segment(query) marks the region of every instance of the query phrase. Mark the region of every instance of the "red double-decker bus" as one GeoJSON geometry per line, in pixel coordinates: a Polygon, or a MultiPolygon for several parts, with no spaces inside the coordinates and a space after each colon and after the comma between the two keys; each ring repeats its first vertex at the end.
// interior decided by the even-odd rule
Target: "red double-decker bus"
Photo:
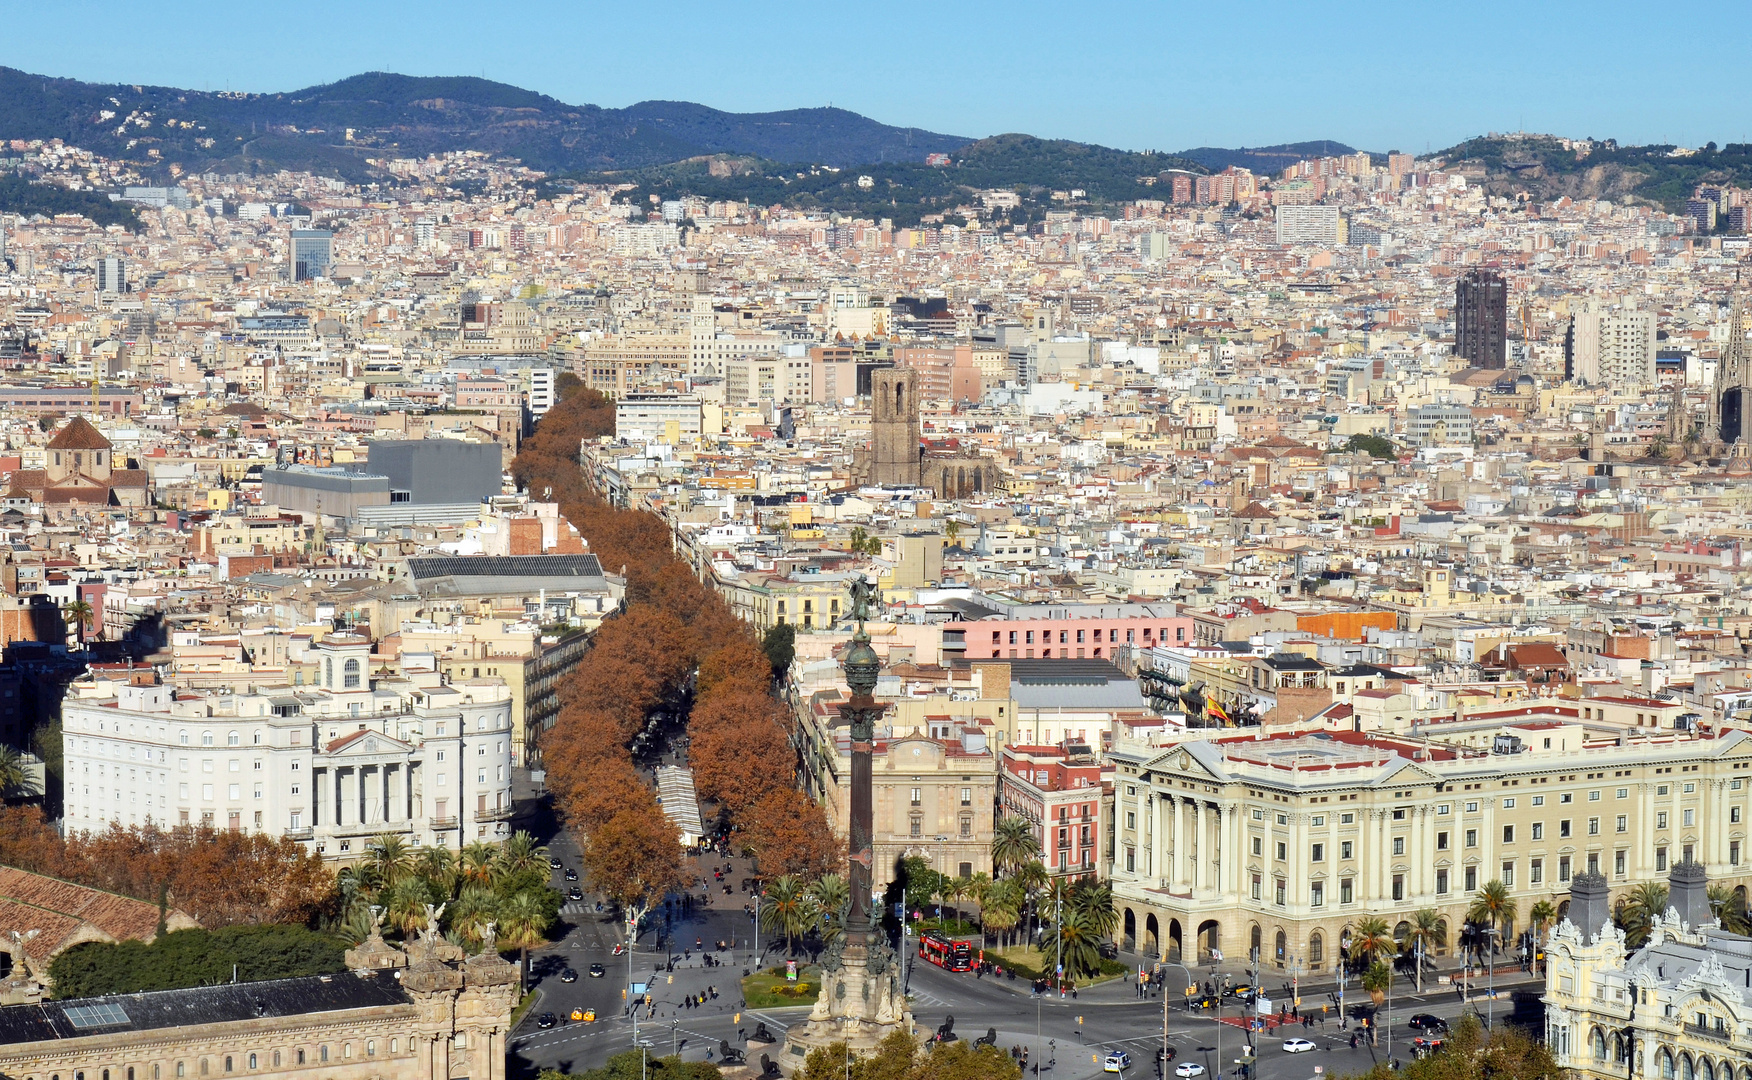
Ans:
{"type": "Polygon", "coordinates": [[[962,972],[971,970],[973,953],[970,941],[949,938],[935,931],[928,931],[920,936],[919,957],[950,971],[962,972]]]}

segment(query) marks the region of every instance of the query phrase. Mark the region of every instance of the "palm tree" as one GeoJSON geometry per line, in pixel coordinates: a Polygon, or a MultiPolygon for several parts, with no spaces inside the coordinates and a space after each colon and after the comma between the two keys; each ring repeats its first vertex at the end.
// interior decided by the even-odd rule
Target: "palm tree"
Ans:
{"type": "Polygon", "coordinates": [[[1752,918],[1749,918],[1745,899],[1738,890],[1720,882],[1707,885],[1707,895],[1711,906],[1723,929],[1731,933],[1744,935],[1752,924],[1752,918]]]}
{"type": "Polygon", "coordinates": [[[415,872],[439,893],[446,896],[452,895],[457,882],[457,858],[451,849],[444,847],[429,847],[422,850],[416,860],[415,872]]]}
{"type": "Polygon", "coordinates": [[[1405,945],[1418,958],[1416,974],[1418,993],[1422,992],[1421,978],[1423,965],[1420,958],[1432,956],[1442,937],[1444,925],[1440,915],[1434,908],[1422,908],[1413,913],[1405,945]]]}
{"type": "Polygon", "coordinates": [[[381,891],[378,902],[386,908],[386,922],[399,931],[405,939],[426,922],[426,905],[435,901],[426,882],[419,878],[405,875],[401,880],[381,891]]]}
{"type": "Polygon", "coordinates": [[[1557,921],[1556,907],[1547,900],[1540,900],[1529,909],[1529,928],[1533,933],[1538,946],[1543,949],[1547,929],[1557,921]]]}
{"type": "Polygon", "coordinates": [[[520,989],[526,989],[529,964],[529,948],[545,941],[545,933],[553,918],[552,906],[534,889],[523,889],[504,899],[497,909],[497,936],[501,944],[520,950],[520,989]]]}
{"type": "Polygon", "coordinates": [[[64,620],[73,624],[77,634],[80,648],[83,649],[85,642],[85,632],[94,622],[94,612],[91,605],[83,599],[76,599],[61,608],[64,620]]]}
{"type": "Polygon", "coordinates": [[[32,795],[41,793],[40,785],[27,767],[20,752],[10,746],[0,745],[0,798],[32,795]]]}
{"type": "Polygon", "coordinates": [[[1048,891],[1051,879],[1043,863],[1036,857],[1014,868],[1012,880],[1020,887],[1023,907],[1028,912],[1032,925],[1039,927],[1040,901],[1048,891]]]}
{"type": "Polygon", "coordinates": [[[1049,957],[1056,959],[1061,957],[1067,974],[1090,975],[1098,972],[1100,959],[1099,950],[1100,936],[1088,912],[1073,905],[1066,905],[1059,911],[1057,919],[1042,936],[1039,947],[1044,960],[1049,957]]]}
{"type": "Polygon", "coordinates": [[[398,834],[384,833],[376,836],[369,843],[367,861],[381,886],[391,887],[414,870],[416,856],[398,834]]]}
{"type": "Polygon", "coordinates": [[[1087,918],[1099,937],[1103,939],[1109,938],[1118,924],[1119,916],[1114,906],[1111,882],[1092,878],[1084,878],[1079,881],[1071,895],[1070,904],[1087,918]]]}
{"type": "Polygon", "coordinates": [[[1493,958],[1496,951],[1498,932],[1505,923],[1512,924],[1517,914],[1518,905],[1501,879],[1493,879],[1479,889],[1468,911],[1467,917],[1474,922],[1488,925],[1490,932],[1487,939],[1487,950],[1493,958]]]}
{"type": "Polygon", "coordinates": [[[463,847],[460,858],[459,873],[462,879],[488,885],[495,881],[498,858],[498,848],[480,840],[463,847]]]}
{"type": "Polygon", "coordinates": [[[987,873],[982,871],[974,874],[971,878],[967,879],[964,897],[973,901],[976,906],[983,910],[993,885],[991,878],[987,873]]]}
{"type": "Polygon", "coordinates": [[[841,915],[850,899],[849,885],[844,877],[836,873],[828,873],[809,885],[807,892],[819,915],[822,941],[829,941],[843,935],[845,928],[841,922],[841,915]]]}
{"type": "Polygon", "coordinates": [[[795,875],[783,875],[767,883],[764,893],[767,902],[761,907],[761,918],[764,928],[772,932],[783,933],[787,941],[787,956],[794,956],[794,940],[806,931],[814,920],[814,906],[809,895],[795,875]]]}
{"type": "Polygon", "coordinates": [[[1040,846],[1032,823],[1023,817],[1011,816],[999,819],[994,829],[991,851],[994,865],[1000,872],[1012,871],[1040,855],[1040,846]]]}
{"type": "Polygon", "coordinates": [[[498,853],[499,870],[503,876],[512,877],[533,871],[545,879],[549,870],[549,850],[537,842],[534,836],[520,829],[504,842],[498,853]]]}
{"type": "Polygon", "coordinates": [[[1651,921],[1666,911],[1669,899],[1668,886],[1657,882],[1645,882],[1631,887],[1619,901],[1614,910],[1614,920],[1625,934],[1627,947],[1639,947],[1648,939],[1651,921]]]}
{"type": "Polygon", "coordinates": [[[451,930],[472,945],[477,945],[481,940],[485,924],[496,920],[501,902],[501,897],[491,889],[478,883],[471,882],[464,885],[454,900],[449,903],[446,913],[451,930]]]}
{"type": "Polygon", "coordinates": [[[993,883],[981,905],[982,936],[991,931],[1007,936],[1021,921],[1022,895],[1020,887],[1012,880],[993,883]]]}
{"type": "Polygon", "coordinates": [[[1397,944],[1386,921],[1378,916],[1369,916],[1359,921],[1351,935],[1349,947],[1349,958],[1353,963],[1360,962],[1368,964],[1381,955],[1395,949],[1397,944]]]}

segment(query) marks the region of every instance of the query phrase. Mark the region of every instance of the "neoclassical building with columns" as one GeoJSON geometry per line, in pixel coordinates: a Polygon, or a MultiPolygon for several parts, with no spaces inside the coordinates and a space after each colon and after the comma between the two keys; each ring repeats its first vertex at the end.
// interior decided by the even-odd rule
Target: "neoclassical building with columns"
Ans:
{"type": "Polygon", "coordinates": [[[1216,949],[1228,961],[1246,960],[1257,948],[1261,970],[1306,976],[1331,973],[1342,942],[1360,919],[1378,915],[1402,937],[1417,909],[1434,908],[1446,923],[1437,956],[1453,953],[1456,934],[1479,888],[1494,879],[1507,885],[1517,912],[1501,929],[1512,947],[1533,904],[1544,899],[1563,912],[1572,880],[1582,873],[1599,873],[1613,891],[1664,878],[1679,861],[1700,862],[1712,878],[1743,888],[1752,881],[1745,822],[1752,813],[1752,736],[1743,731],[1648,726],[1582,700],[1519,706],[1396,732],[1360,732],[1333,710],[1293,730],[1236,735],[1233,729],[1196,732],[1170,746],[1117,743],[1112,751],[1114,798],[1109,861],[1122,948],[1191,965],[1207,963],[1216,949]]]}
{"type": "Polygon", "coordinates": [[[0,1007],[0,1075],[14,1080],[220,1080],[226,1077],[323,1080],[504,1080],[510,1019],[518,997],[518,969],[491,949],[465,959],[462,950],[444,941],[434,926],[403,950],[387,944],[377,935],[347,954],[348,973],[0,1007]]]}

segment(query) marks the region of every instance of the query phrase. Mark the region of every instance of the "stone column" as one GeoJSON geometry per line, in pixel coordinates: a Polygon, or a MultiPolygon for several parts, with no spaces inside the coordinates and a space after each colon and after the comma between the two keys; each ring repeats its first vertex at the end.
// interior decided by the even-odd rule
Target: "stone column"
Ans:
{"type": "Polygon", "coordinates": [[[1203,799],[1192,803],[1193,831],[1193,849],[1190,854],[1193,860],[1193,874],[1192,887],[1195,893],[1203,892],[1206,887],[1207,877],[1207,862],[1211,848],[1205,819],[1203,799]]]}

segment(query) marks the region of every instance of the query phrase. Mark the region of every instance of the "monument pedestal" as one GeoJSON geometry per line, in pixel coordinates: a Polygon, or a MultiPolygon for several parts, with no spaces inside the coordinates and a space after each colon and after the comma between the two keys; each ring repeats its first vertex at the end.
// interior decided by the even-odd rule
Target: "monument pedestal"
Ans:
{"type": "Polygon", "coordinates": [[[854,1055],[867,1056],[887,1037],[897,1031],[912,1032],[913,1021],[899,983],[899,959],[884,942],[848,941],[836,959],[831,953],[824,964],[821,994],[807,1021],[792,1026],[786,1034],[784,1050],[777,1063],[789,1075],[799,1072],[809,1051],[844,1041],[854,1055]]]}

